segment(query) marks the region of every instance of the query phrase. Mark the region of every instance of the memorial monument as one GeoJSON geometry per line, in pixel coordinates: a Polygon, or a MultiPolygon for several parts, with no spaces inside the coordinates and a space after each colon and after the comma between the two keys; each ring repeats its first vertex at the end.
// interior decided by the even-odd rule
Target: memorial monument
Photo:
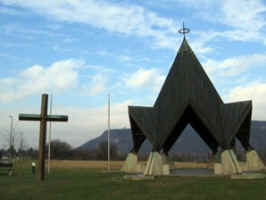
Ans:
{"type": "Polygon", "coordinates": [[[212,151],[214,156],[217,152],[219,147],[222,149],[220,165],[216,165],[218,174],[237,174],[243,171],[234,153],[233,149],[236,139],[238,139],[246,151],[247,159],[247,165],[248,170],[258,170],[264,168],[264,165],[250,144],[250,129],[252,110],[252,101],[245,101],[230,103],[224,103],[186,40],[186,34],[190,30],[184,27],[178,31],[184,35],[182,43],[166,79],[156,100],[152,107],[134,106],[129,106],[128,110],[133,142],[133,147],[124,164],[122,171],[129,172],[138,172],[142,170],[139,164],[137,155],[142,144],[147,139],[152,143],[152,149],[144,171],[144,175],[158,175],[169,174],[169,167],[166,162],[168,153],[181,134],[185,127],[189,124],[194,128],[201,138],[208,146],[212,151]]]}

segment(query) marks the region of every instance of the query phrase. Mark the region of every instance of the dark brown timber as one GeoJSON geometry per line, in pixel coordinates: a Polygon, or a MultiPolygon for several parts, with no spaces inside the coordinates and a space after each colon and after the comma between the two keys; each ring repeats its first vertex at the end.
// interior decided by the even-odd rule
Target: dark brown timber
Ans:
{"type": "Polygon", "coordinates": [[[39,166],[39,178],[42,182],[45,178],[45,153],[46,137],[46,133],[47,121],[51,121],[64,122],[68,121],[68,116],[62,115],[47,115],[48,101],[48,94],[42,94],[41,107],[41,113],[40,115],[36,114],[19,114],[19,120],[32,121],[40,121],[40,128],[39,147],[39,162],[38,160],[39,166]]]}
{"type": "Polygon", "coordinates": [[[133,150],[136,154],[146,138],[152,143],[153,150],[158,152],[163,151],[167,154],[174,144],[178,139],[185,127],[189,124],[193,127],[215,155],[219,146],[223,149],[231,149],[234,140],[237,138],[241,143],[245,149],[252,149],[249,142],[250,134],[250,125],[252,109],[252,101],[245,101],[230,103],[224,103],[188,43],[185,37],[183,41],[161,90],[153,106],[148,107],[136,106],[129,106],[128,109],[133,141],[133,150]]]}

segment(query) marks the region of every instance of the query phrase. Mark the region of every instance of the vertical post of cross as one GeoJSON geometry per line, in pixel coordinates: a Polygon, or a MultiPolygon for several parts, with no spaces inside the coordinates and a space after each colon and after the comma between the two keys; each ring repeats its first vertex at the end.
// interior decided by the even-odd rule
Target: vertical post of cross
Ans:
{"type": "Polygon", "coordinates": [[[39,172],[40,178],[40,180],[44,180],[45,174],[45,149],[46,137],[47,113],[48,99],[48,95],[46,94],[42,94],[41,107],[41,115],[40,126],[40,130],[39,147],[39,166],[40,174],[39,172]]]}

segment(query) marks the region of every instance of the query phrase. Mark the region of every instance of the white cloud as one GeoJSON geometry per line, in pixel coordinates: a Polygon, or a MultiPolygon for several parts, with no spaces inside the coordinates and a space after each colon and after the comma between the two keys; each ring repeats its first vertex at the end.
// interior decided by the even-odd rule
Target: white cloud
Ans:
{"type": "MultiPolygon", "coordinates": [[[[202,16],[211,21],[219,22],[226,25],[236,28],[236,30],[245,30],[249,32],[252,31],[258,31],[266,25],[265,19],[264,14],[265,16],[266,7],[262,0],[225,0],[221,1],[217,0],[201,0],[197,1],[189,0],[176,0],[182,2],[189,6],[201,10],[200,13],[204,13],[202,16]]],[[[171,0],[165,0],[168,1],[173,1],[171,0]]]]}
{"type": "MultiPolygon", "coordinates": [[[[98,107],[94,107],[82,108],[74,107],[60,108],[60,112],[70,115],[68,124],[62,124],[58,125],[58,129],[62,129],[60,132],[68,131],[70,135],[63,135],[59,133],[54,137],[62,138],[75,146],[80,145],[85,142],[92,138],[99,136],[103,131],[107,129],[107,116],[108,112],[107,101],[106,104],[102,106],[98,107]],[[71,136],[71,134],[75,134],[75,136],[71,136]]],[[[112,103],[112,98],[111,96],[110,118],[111,128],[118,128],[129,127],[128,110],[128,105],[132,104],[132,100],[128,100],[118,103],[112,103]]]]}
{"type": "Polygon", "coordinates": [[[171,19],[161,17],[154,13],[139,6],[122,4],[112,3],[102,0],[78,0],[80,1],[72,0],[56,0],[58,1],[50,0],[41,1],[29,0],[0,0],[0,2],[6,5],[18,6],[30,9],[41,15],[50,16],[60,21],[75,22],[88,24],[94,27],[101,28],[111,32],[116,32],[128,35],[136,35],[142,37],[152,37],[155,42],[155,46],[170,48],[172,48],[172,43],[168,41],[172,41],[175,40],[176,28],[175,30],[176,23],[171,19]]]}
{"type": "Polygon", "coordinates": [[[110,68],[104,67],[106,66],[98,65],[87,65],[83,67],[90,70],[105,72],[103,73],[112,72],[114,71],[114,70],[110,68]]]}
{"type": "Polygon", "coordinates": [[[150,0],[146,0],[142,2],[153,7],[154,7],[167,8],[171,7],[172,8],[180,8],[180,4],[182,6],[193,7],[198,9],[201,8],[210,8],[210,6],[212,6],[217,3],[218,0],[182,0],[162,0],[158,1],[150,0]]]}
{"type": "Polygon", "coordinates": [[[213,48],[210,47],[206,45],[207,40],[203,40],[202,38],[199,38],[191,42],[191,47],[196,54],[203,54],[208,53],[214,50],[213,49],[213,48]]]}
{"type": "Polygon", "coordinates": [[[81,90],[83,95],[94,96],[95,96],[105,91],[106,90],[106,86],[107,79],[105,74],[98,73],[91,77],[90,76],[91,82],[90,80],[89,84],[82,86],[82,90],[81,90]]]}
{"type": "Polygon", "coordinates": [[[34,94],[42,92],[53,91],[61,91],[70,88],[74,87],[77,82],[78,78],[78,68],[82,67],[84,64],[82,61],[69,59],[70,60],[64,60],[56,62],[47,67],[39,65],[35,65],[28,68],[23,71],[16,76],[0,79],[0,101],[6,102],[25,97],[34,94]]]}
{"type": "Polygon", "coordinates": [[[235,101],[252,100],[253,104],[253,119],[260,120],[266,120],[266,111],[265,113],[266,107],[266,82],[252,82],[247,85],[243,86],[238,86],[234,88],[230,91],[228,96],[226,98],[227,101],[235,101]]]}
{"type": "Polygon", "coordinates": [[[235,76],[240,74],[248,70],[249,68],[253,67],[258,67],[266,64],[266,54],[252,54],[254,55],[250,55],[235,57],[226,59],[221,61],[215,60],[210,60],[212,59],[206,60],[208,61],[204,63],[205,68],[209,73],[214,74],[220,76],[235,76]]]}
{"type": "Polygon", "coordinates": [[[134,73],[129,75],[128,73],[124,78],[125,85],[130,88],[151,87],[157,91],[161,86],[165,78],[165,76],[161,74],[159,70],[155,68],[149,69],[140,68],[134,73]]]}
{"type": "Polygon", "coordinates": [[[218,9],[215,9],[215,13],[211,12],[208,16],[208,19],[216,21],[229,26],[232,30],[217,32],[217,36],[221,37],[225,37],[232,40],[239,41],[265,41],[265,34],[262,30],[266,23],[264,15],[265,15],[266,7],[261,0],[225,0],[220,2],[220,5],[218,9]]]}
{"type": "MultiPolygon", "coordinates": [[[[105,130],[107,129],[107,116],[108,112],[107,101],[106,104],[102,106],[98,107],[89,107],[85,108],[75,107],[68,107],[60,108],[60,113],[64,113],[69,115],[69,123],[59,124],[54,131],[58,133],[52,138],[61,138],[66,141],[75,146],[81,145],[89,140],[98,136],[105,130]],[[68,135],[64,134],[65,131],[68,135]]],[[[112,103],[112,98],[111,96],[110,117],[110,123],[112,129],[118,128],[129,127],[128,110],[128,105],[132,104],[132,100],[127,100],[122,102],[116,103],[112,103]]]]}
{"type": "MultiPolygon", "coordinates": [[[[199,34],[200,38],[197,38],[197,41],[199,41],[205,46],[207,42],[215,38],[225,38],[234,41],[255,41],[259,42],[263,41],[265,45],[266,44],[264,27],[266,26],[265,16],[266,8],[265,2],[261,0],[222,0],[224,1],[216,0],[196,0],[198,1],[190,0],[163,0],[165,4],[172,7],[178,5],[178,3],[196,10],[197,11],[191,10],[200,18],[209,21],[215,24],[215,25],[219,24],[226,25],[226,30],[215,31],[211,30],[205,30],[201,33],[193,30],[193,33],[199,34]]],[[[209,52],[210,48],[206,50],[209,52]]]]}
{"type": "Polygon", "coordinates": [[[262,15],[266,10],[266,6],[260,1],[262,0],[233,0],[235,1],[229,0],[224,0],[222,4],[222,9],[223,15],[224,17],[219,21],[221,22],[231,26],[245,30],[252,30],[256,31],[259,30],[266,25],[265,19],[263,15],[262,15]]]}
{"type": "Polygon", "coordinates": [[[225,31],[220,33],[218,36],[227,38],[232,40],[239,41],[263,41],[266,45],[265,38],[265,34],[263,31],[263,29],[266,25],[265,17],[264,16],[266,11],[266,7],[261,0],[226,0],[221,2],[221,7],[220,14],[218,14],[216,20],[223,24],[227,25],[235,29],[232,30],[225,31]]]}
{"type": "MultiPolygon", "coordinates": [[[[65,123],[52,123],[52,139],[58,138],[69,143],[73,146],[76,147],[86,142],[90,139],[94,138],[100,135],[103,131],[107,129],[107,114],[108,112],[107,101],[106,104],[98,107],[82,107],[76,106],[66,107],[58,106],[54,105],[53,110],[53,114],[63,114],[69,116],[69,121],[65,123]]],[[[10,123],[10,119],[7,117],[12,113],[14,118],[15,130],[18,133],[23,131],[26,142],[31,146],[38,147],[39,129],[39,123],[35,122],[23,121],[16,121],[19,112],[22,113],[39,113],[39,107],[34,108],[30,107],[19,107],[19,109],[15,106],[11,108],[2,108],[0,118],[1,122],[0,127],[2,131],[0,131],[0,135],[3,139],[8,133],[10,123]]],[[[111,124],[111,128],[118,128],[129,127],[128,110],[128,105],[132,105],[132,100],[126,100],[121,102],[115,103],[112,102],[112,95],[111,97],[111,103],[110,112],[111,116],[110,120],[111,124]]],[[[7,142],[3,140],[0,141],[0,148],[6,146],[7,142]]]]}
{"type": "Polygon", "coordinates": [[[127,62],[132,60],[131,57],[125,55],[121,55],[120,57],[119,55],[119,60],[122,62],[127,62]]]}
{"type": "MultiPolygon", "coordinates": [[[[9,23],[1,25],[1,29],[2,28],[4,33],[9,36],[12,35],[16,36],[18,35],[23,38],[31,40],[35,37],[41,35],[43,35],[54,38],[57,37],[61,38],[64,42],[65,39],[72,39],[70,38],[64,34],[57,31],[54,31],[42,29],[34,29],[27,27],[24,26],[20,24],[14,23],[9,23]]],[[[50,29],[52,28],[47,28],[50,29]]]]}

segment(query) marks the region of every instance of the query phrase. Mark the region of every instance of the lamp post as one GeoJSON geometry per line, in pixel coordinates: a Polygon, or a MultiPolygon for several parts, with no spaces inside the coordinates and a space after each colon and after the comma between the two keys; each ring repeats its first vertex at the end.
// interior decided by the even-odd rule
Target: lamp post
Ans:
{"type": "Polygon", "coordinates": [[[12,159],[13,155],[13,151],[12,153],[13,149],[14,142],[13,133],[13,116],[11,115],[9,115],[10,120],[11,118],[10,127],[10,158],[12,159]]]}
{"type": "Polygon", "coordinates": [[[108,94],[108,169],[110,172],[110,94],[108,94]]]}
{"type": "MultiPolygon", "coordinates": [[[[51,153],[51,137],[52,125],[50,121],[49,126],[49,135],[48,150],[48,175],[50,172],[50,167],[51,153]]],[[[51,116],[52,114],[52,106],[53,98],[53,94],[51,94],[50,106],[50,110],[49,112],[51,116]]]]}

